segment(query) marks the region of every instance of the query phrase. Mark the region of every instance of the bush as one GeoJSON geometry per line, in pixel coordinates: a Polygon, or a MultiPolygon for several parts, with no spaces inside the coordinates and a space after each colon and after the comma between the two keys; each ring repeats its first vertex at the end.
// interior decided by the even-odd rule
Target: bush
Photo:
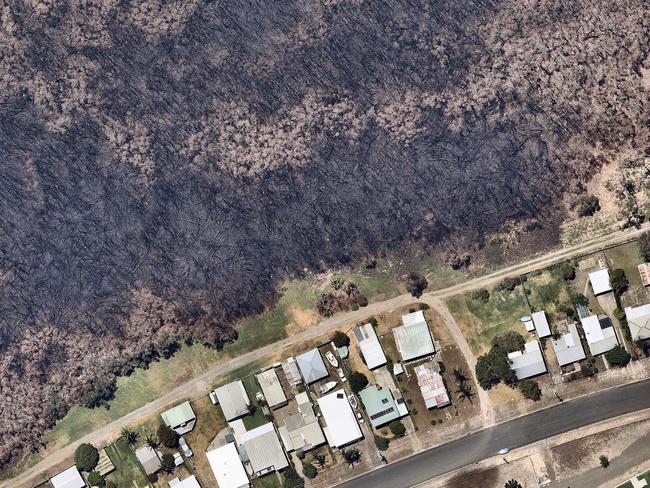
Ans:
{"type": "Polygon", "coordinates": [[[572,299],[573,303],[577,306],[588,306],[589,302],[587,298],[583,294],[579,293],[576,293],[572,295],[572,299]]]}
{"type": "Polygon", "coordinates": [[[83,471],[90,472],[97,466],[99,459],[99,454],[97,449],[93,445],[86,443],[82,444],[76,449],[74,457],[75,464],[79,470],[83,471]]]}
{"type": "Polygon", "coordinates": [[[598,371],[596,367],[592,364],[588,362],[582,362],[580,366],[581,373],[583,377],[589,378],[594,376],[598,371]]]}
{"type": "Polygon", "coordinates": [[[610,278],[610,283],[613,290],[615,294],[620,295],[626,291],[628,287],[628,282],[627,278],[623,269],[616,269],[611,272],[610,278]]]}
{"type": "Polygon", "coordinates": [[[639,243],[640,251],[646,262],[650,261],[650,231],[646,231],[648,232],[643,233],[639,239],[639,243]]]}
{"type": "Polygon", "coordinates": [[[499,291],[504,291],[513,292],[516,286],[520,284],[520,279],[516,277],[507,277],[502,280],[495,286],[495,290],[501,292],[499,291]]]}
{"type": "Polygon", "coordinates": [[[438,361],[438,365],[440,374],[444,374],[446,370],[446,366],[445,365],[442,361],[438,361]]]}
{"type": "Polygon", "coordinates": [[[176,448],[178,445],[178,434],[173,430],[165,424],[161,424],[157,431],[157,436],[159,440],[165,447],[170,448],[176,448]]]}
{"type": "Polygon", "coordinates": [[[297,450],[296,451],[296,455],[299,460],[301,460],[305,459],[305,451],[304,453],[303,449],[299,449],[297,450]]]}
{"type": "Polygon", "coordinates": [[[359,450],[357,449],[347,449],[342,452],[344,459],[351,465],[360,460],[361,454],[359,450]]]}
{"type": "Polygon", "coordinates": [[[492,347],[496,349],[501,349],[507,353],[521,350],[524,346],[525,342],[524,338],[518,333],[513,331],[509,331],[504,333],[493,338],[492,343],[492,347]]]}
{"type": "Polygon", "coordinates": [[[421,311],[425,311],[430,309],[430,306],[428,304],[424,303],[420,303],[418,306],[418,309],[421,311]]]}
{"type": "Polygon", "coordinates": [[[606,469],[609,465],[610,464],[609,461],[608,457],[604,455],[602,455],[599,457],[599,461],[602,468],[606,469]]]}
{"type": "Polygon", "coordinates": [[[526,399],[537,401],[541,398],[541,390],[536,382],[532,380],[527,379],[523,379],[518,382],[518,388],[526,399]]]}
{"type": "Polygon", "coordinates": [[[96,471],[92,471],[88,476],[87,480],[89,485],[92,487],[105,487],[104,480],[100,474],[100,473],[96,471]]]}
{"type": "Polygon", "coordinates": [[[401,421],[397,420],[393,420],[395,421],[390,422],[388,426],[392,434],[397,437],[401,437],[405,435],[406,431],[406,429],[404,425],[401,421]]]}
{"type": "Polygon", "coordinates": [[[484,288],[476,290],[472,292],[471,297],[473,300],[477,300],[483,302],[481,303],[486,303],[489,301],[490,295],[488,290],[484,288]]]}
{"type": "Polygon", "coordinates": [[[630,356],[625,349],[621,345],[617,345],[605,354],[605,357],[610,364],[622,367],[626,366],[630,360],[630,356]]]}
{"type": "Polygon", "coordinates": [[[293,467],[289,467],[283,471],[283,488],[304,488],[304,481],[297,473],[293,467]]]}
{"type": "Polygon", "coordinates": [[[375,435],[374,438],[374,442],[376,446],[379,451],[384,451],[388,449],[390,443],[389,439],[382,436],[375,435]]]}
{"type": "Polygon", "coordinates": [[[618,320],[621,321],[626,320],[626,316],[624,311],[622,309],[618,308],[616,308],[613,313],[614,317],[618,320]]]}
{"type": "Polygon", "coordinates": [[[369,382],[366,376],[359,372],[355,371],[349,375],[348,379],[350,387],[353,393],[357,394],[367,386],[369,382]]]}
{"type": "Polygon", "coordinates": [[[575,268],[572,263],[566,262],[559,266],[559,276],[565,281],[571,281],[575,278],[576,274],[575,272],[575,268]]]}
{"type": "Polygon", "coordinates": [[[428,287],[428,283],[424,275],[418,272],[412,272],[407,275],[406,280],[406,286],[407,290],[413,297],[417,298],[421,297],[424,290],[428,287]]]}
{"type": "Polygon", "coordinates": [[[350,338],[343,332],[339,330],[338,330],[333,333],[332,341],[337,348],[349,346],[350,342],[350,338]]]}
{"type": "Polygon", "coordinates": [[[160,465],[161,469],[162,470],[168,473],[170,473],[174,470],[175,466],[174,456],[170,453],[164,453],[161,459],[160,465]]]}
{"type": "Polygon", "coordinates": [[[147,477],[148,482],[153,484],[157,482],[158,480],[158,475],[155,473],[150,473],[152,474],[148,474],[147,477]]]}
{"type": "Polygon", "coordinates": [[[310,463],[303,463],[302,467],[303,473],[307,478],[312,479],[316,477],[318,473],[318,472],[315,466],[314,466],[310,463]]]}
{"type": "Polygon", "coordinates": [[[579,216],[583,217],[592,215],[596,212],[600,210],[599,200],[597,196],[591,195],[586,195],[579,198],[576,202],[576,210],[579,216]]]}

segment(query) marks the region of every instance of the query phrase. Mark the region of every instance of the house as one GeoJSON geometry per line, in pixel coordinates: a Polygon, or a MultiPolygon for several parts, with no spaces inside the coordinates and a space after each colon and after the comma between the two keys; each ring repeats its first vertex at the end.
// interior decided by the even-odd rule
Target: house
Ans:
{"type": "Polygon", "coordinates": [[[604,268],[597,271],[589,273],[589,279],[591,283],[593,291],[596,296],[601,294],[606,293],[612,290],[610,282],[609,273],[607,268],[604,268]]]}
{"type": "Polygon", "coordinates": [[[71,467],[51,478],[50,482],[54,488],[83,488],[87,486],[84,480],[75,465],[71,467]]]}
{"type": "Polygon", "coordinates": [[[249,410],[250,400],[243,384],[242,381],[240,380],[224,385],[214,390],[226,420],[229,421],[249,414],[249,410]]]}
{"type": "Polygon", "coordinates": [[[414,368],[414,372],[416,376],[419,387],[427,409],[443,407],[450,404],[449,396],[442,377],[431,363],[425,363],[414,368]]]}
{"type": "Polygon", "coordinates": [[[397,347],[403,361],[407,361],[433,354],[435,350],[433,342],[429,328],[424,317],[423,311],[418,311],[402,316],[402,320],[403,326],[394,328],[393,333],[397,347]]]}
{"type": "Polygon", "coordinates": [[[175,478],[169,481],[170,488],[201,488],[201,487],[197,479],[193,474],[183,480],[178,479],[180,478],[175,478]]]}
{"type": "Polygon", "coordinates": [[[551,335],[551,331],[549,325],[546,315],[544,311],[539,311],[532,314],[532,320],[534,324],[535,329],[539,338],[547,337],[551,335]]]}
{"type": "Polygon", "coordinates": [[[543,356],[538,341],[530,341],[524,345],[524,351],[517,351],[507,354],[511,364],[511,369],[519,380],[536,376],[544,373],[547,371],[543,356]]]}
{"type": "Polygon", "coordinates": [[[190,432],[193,429],[196,422],[196,418],[189,401],[187,401],[170,409],[162,413],[161,416],[165,424],[175,431],[180,435],[190,432]]]}
{"type": "Polygon", "coordinates": [[[391,392],[388,388],[379,388],[375,385],[370,385],[360,392],[359,395],[374,428],[379,428],[393,420],[403,417],[400,412],[391,392]]]}
{"type": "Polygon", "coordinates": [[[154,449],[148,445],[138,448],[135,453],[136,457],[142,466],[144,470],[147,475],[155,473],[160,470],[160,465],[161,457],[158,451],[154,449]]]}
{"type": "Polygon", "coordinates": [[[557,339],[552,339],[552,343],[555,354],[559,364],[561,366],[574,363],[583,359],[586,357],[577,329],[576,324],[574,323],[568,325],[566,331],[557,339]]]}
{"type": "Polygon", "coordinates": [[[387,363],[382,347],[378,339],[373,326],[369,323],[354,328],[354,334],[356,338],[363,357],[366,364],[370,370],[382,366],[387,363]]]}
{"type": "Polygon", "coordinates": [[[295,358],[289,357],[286,362],[282,363],[282,368],[286,378],[288,382],[291,386],[296,386],[302,383],[302,378],[299,371],[295,358]]]}
{"type": "Polygon", "coordinates": [[[343,389],[339,389],[318,399],[317,401],[324,421],[326,425],[323,430],[330,446],[338,448],[351,443],[363,437],[354,413],[349,403],[346,395],[343,389]]]}
{"type": "Polygon", "coordinates": [[[271,368],[257,375],[256,378],[261,388],[268,407],[272,409],[287,404],[287,399],[277,374],[274,368],[271,368]]]}
{"type": "Polygon", "coordinates": [[[637,307],[625,307],[625,313],[633,342],[636,341],[650,338],[650,304],[637,307]]]}
{"type": "Polygon", "coordinates": [[[240,453],[244,459],[248,461],[254,473],[259,476],[286,468],[289,464],[272,422],[270,422],[246,432],[241,437],[240,453]]]}
{"type": "Polygon", "coordinates": [[[643,286],[649,286],[650,284],[650,263],[643,263],[639,265],[638,264],[638,269],[642,282],[643,286]]]}
{"type": "Polygon", "coordinates": [[[219,488],[242,488],[250,486],[249,480],[234,443],[230,443],[206,453],[207,458],[219,488]]]}
{"type": "Polygon", "coordinates": [[[329,374],[318,349],[315,348],[298,356],[296,359],[297,364],[303,379],[304,379],[305,383],[310,384],[328,376],[329,374]]]}
{"type": "Polygon", "coordinates": [[[618,344],[618,340],[616,336],[614,328],[610,318],[606,317],[598,318],[595,314],[580,320],[582,325],[588,345],[592,355],[595,356],[605,353],[610,350],[618,344]]]}
{"type": "Polygon", "coordinates": [[[317,418],[314,413],[311,403],[306,392],[300,392],[295,398],[298,408],[298,413],[285,417],[283,425],[279,426],[278,430],[283,443],[287,452],[300,449],[304,452],[324,444],[326,440],[323,433],[317,418]]]}

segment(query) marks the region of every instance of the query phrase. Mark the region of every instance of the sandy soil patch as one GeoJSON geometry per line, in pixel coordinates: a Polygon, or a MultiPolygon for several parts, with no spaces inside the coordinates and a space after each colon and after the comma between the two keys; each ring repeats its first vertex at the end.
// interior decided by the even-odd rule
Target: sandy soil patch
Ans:
{"type": "Polygon", "coordinates": [[[285,329],[288,336],[292,335],[302,331],[318,323],[321,318],[315,310],[299,308],[300,307],[293,307],[290,309],[291,321],[286,325],[285,329]]]}

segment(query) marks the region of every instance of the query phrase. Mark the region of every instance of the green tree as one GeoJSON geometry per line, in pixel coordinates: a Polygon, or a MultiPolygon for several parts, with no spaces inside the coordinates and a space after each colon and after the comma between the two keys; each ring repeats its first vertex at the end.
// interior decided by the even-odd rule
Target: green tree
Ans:
{"type": "Polygon", "coordinates": [[[79,470],[83,471],[90,472],[97,466],[99,459],[99,454],[97,449],[92,444],[84,443],[79,445],[75,452],[74,458],[75,464],[79,470]]]}
{"type": "Polygon", "coordinates": [[[539,386],[535,381],[528,379],[524,379],[519,381],[517,385],[524,397],[530,400],[538,401],[541,397],[541,390],[539,386]]]}
{"type": "Polygon", "coordinates": [[[304,481],[298,474],[293,467],[289,467],[283,471],[283,477],[284,479],[283,484],[283,488],[304,488],[304,481]]]}
{"type": "Polygon", "coordinates": [[[471,299],[479,301],[483,303],[487,303],[489,301],[490,295],[488,290],[484,288],[476,290],[471,294],[471,299]]]}
{"type": "Polygon", "coordinates": [[[589,302],[585,295],[584,295],[580,293],[576,293],[572,295],[572,299],[573,303],[577,306],[585,306],[585,307],[589,305],[589,302]]]}
{"type": "Polygon", "coordinates": [[[475,369],[478,382],[483,389],[488,390],[497,384],[501,382],[508,384],[512,384],[516,379],[514,372],[510,369],[510,363],[506,351],[500,348],[492,348],[489,352],[479,357],[475,369]]]}
{"type": "Polygon", "coordinates": [[[604,455],[602,455],[599,457],[599,461],[602,468],[606,469],[609,465],[610,464],[609,461],[608,457],[604,455]]]}
{"type": "Polygon", "coordinates": [[[91,487],[104,487],[105,485],[104,480],[100,474],[100,473],[96,471],[93,471],[88,475],[87,479],[88,483],[91,487]]]}
{"type": "Polygon", "coordinates": [[[366,376],[360,372],[354,371],[349,375],[348,379],[351,390],[356,394],[357,394],[367,386],[369,382],[366,376]]]}
{"type": "Polygon", "coordinates": [[[513,331],[509,331],[494,337],[492,340],[492,347],[501,349],[508,353],[520,350],[524,347],[525,341],[522,335],[517,332],[513,331]]]}
{"type": "Polygon", "coordinates": [[[339,330],[335,331],[332,337],[332,341],[337,348],[350,346],[349,345],[350,343],[350,339],[347,334],[339,330]]]}
{"type": "Polygon", "coordinates": [[[296,450],[296,455],[299,460],[301,460],[305,459],[305,453],[303,449],[301,448],[300,448],[296,450]]]}
{"type": "Polygon", "coordinates": [[[504,291],[512,292],[522,281],[517,277],[506,277],[498,283],[495,287],[495,291],[499,292],[504,291]]]}
{"type": "Polygon", "coordinates": [[[639,244],[640,251],[646,262],[650,261],[650,230],[641,235],[638,242],[639,244]]]}
{"type": "Polygon", "coordinates": [[[175,466],[174,456],[172,454],[168,453],[164,453],[161,459],[160,466],[161,470],[165,471],[166,473],[170,473],[174,470],[175,466]]]}
{"type": "Polygon", "coordinates": [[[375,445],[379,451],[384,451],[388,449],[390,441],[389,439],[382,436],[376,435],[374,437],[374,441],[375,445]]]}
{"type": "Polygon", "coordinates": [[[474,393],[472,391],[471,386],[465,381],[461,381],[463,382],[459,382],[459,387],[457,391],[460,400],[467,399],[471,404],[472,402],[473,404],[472,399],[474,397],[474,393]]]}
{"type": "Polygon", "coordinates": [[[389,423],[388,427],[392,434],[397,437],[401,437],[405,435],[406,431],[406,429],[404,425],[401,421],[397,420],[393,420],[393,421],[389,423]]]}
{"type": "Polygon", "coordinates": [[[178,435],[175,431],[165,424],[161,424],[157,431],[157,436],[162,445],[169,448],[174,448],[178,446],[178,435]]]}
{"type": "Polygon", "coordinates": [[[621,345],[617,345],[606,353],[605,357],[610,364],[622,367],[626,366],[630,360],[630,356],[625,349],[621,345]]]}
{"type": "Polygon", "coordinates": [[[626,276],[624,270],[619,268],[612,271],[610,278],[610,283],[613,290],[615,294],[620,295],[626,291],[628,287],[628,281],[626,276]]]}
{"type": "Polygon", "coordinates": [[[565,281],[571,281],[575,278],[576,274],[575,272],[575,268],[572,263],[566,262],[561,265],[560,266],[558,271],[561,278],[565,281]]]}
{"type": "Polygon", "coordinates": [[[505,483],[504,488],[522,488],[522,485],[517,481],[513,479],[511,479],[505,483]]]}
{"type": "Polygon", "coordinates": [[[349,465],[352,465],[360,460],[361,454],[359,450],[357,449],[351,448],[353,449],[348,449],[343,451],[342,453],[344,458],[349,465]]]}
{"type": "Polygon", "coordinates": [[[308,478],[311,479],[315,478],[317,476],[318,472],[315,466],[314,466],[310,463],[303,463],[302,466],[303,475],[308,478]]]}
{"type": "Polygon", "coordinates": [[[578,215],[583,217],[592,215],[596,212],[600,210],[599,198],[594,195],[584,195],[579,198],[576,202],[575,207],[578,215]]]}
{"type": "Polygon", "coordinates": [[[134,446],[137,442],[139,438],[140,434],[138,432],[131,430],[127,428],[122,428],[121,433],[121,435],[125,440],[128,446],[134,446]]]}
{"type": "Polygon", "coordinates": [[[413,297],[417,298],[421,297],[422,293],[428,286],[428,282],[423,274],[416,272],[410,272],[406,277],[406,286],[407,290],[413,297]]]}
{"type": "Polygon", "coordinates": [[[145,440],[146,444],[153,449],[155,449],[159,447],[160,442],[156,437],[149,435],[148,435],[145,440]]]}

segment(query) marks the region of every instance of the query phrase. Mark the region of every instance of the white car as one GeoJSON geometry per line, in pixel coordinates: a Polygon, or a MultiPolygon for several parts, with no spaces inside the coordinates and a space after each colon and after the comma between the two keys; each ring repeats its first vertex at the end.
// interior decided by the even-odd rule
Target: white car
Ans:
{"type": "Polygon", "coordinates": [[[215,391],[211,391],[209,394],[209,397],[213,405],[217,405],[218,403],[218,399],[215,391]]]}
{"type": "Polygon", "coordinates": [[[501,448],[503,449],[499,450],[498,454],[503,455],[507,454],[511,451],[510,450],[509,448],[501,448]]]}
{"type": "Polygon", "coordinates": [[[360,412],[356,412],[357,420],[358,418],[359,423],[363,424],[364,422],[363,416],[362,416],[360,412]]]}
{"type": "Polygon", "coordinates": [[[337,369],[338,375],[342,383],[344,383],[348,380],[347,379],[342,369],[340,368],[337,369]]]}
{"type": "Polygon", "coordinates": [[[192,450],[187,443],[183,436],[180,436],[178,441],[181,448],[185,456],[189,458],[193,456],[193,452],[192,450]]]}

